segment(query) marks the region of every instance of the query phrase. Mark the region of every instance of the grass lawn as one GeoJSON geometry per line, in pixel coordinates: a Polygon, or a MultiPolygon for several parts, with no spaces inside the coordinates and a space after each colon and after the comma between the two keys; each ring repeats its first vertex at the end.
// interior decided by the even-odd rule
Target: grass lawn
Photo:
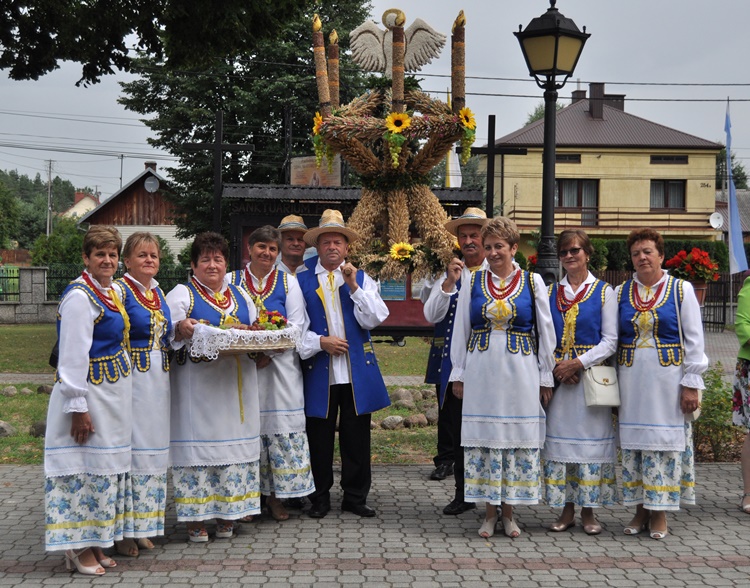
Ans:
{"type": "Polygon", "coordinates": [[[33,373],[53,373],[53,369],[48,364],[49,356],[57,337],[55,324],[33,324],[29,325],[0,325],[0,372],[33,373]]]}
{"type": "MultiPolygon", "coordinates": [[[[31,425],[46,418],[47,406],[49,397],[45,394],[19,395],[11,397],[0,396],[0,420],[6,421],[16,429],[17,435],[0,439],[0,464],[42,464],[44,440],[30,436],[27,431],[31,425]]],[[[26,383],[14,384],[18,390],[26,386],[35,391],[37,386],[26,383]]]]}
{"type": "Polygon", "coordinates": [[[424,376],[426,369],[430,346],[429,342],[420,337],[407,337],[403,340],[407,343],[402,347],[389,343],[375,343],[375,353],[383,376],[424,376]]]}

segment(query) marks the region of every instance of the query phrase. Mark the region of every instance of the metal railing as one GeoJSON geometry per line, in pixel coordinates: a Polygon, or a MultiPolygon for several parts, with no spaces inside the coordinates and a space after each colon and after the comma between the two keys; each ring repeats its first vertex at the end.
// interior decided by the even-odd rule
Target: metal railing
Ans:
{"type": "Polygon", "coordinates": [[[0,266],[0,301],[11,302],[20,302],[19,289],[19,268],[14,266],[0,266]]]}

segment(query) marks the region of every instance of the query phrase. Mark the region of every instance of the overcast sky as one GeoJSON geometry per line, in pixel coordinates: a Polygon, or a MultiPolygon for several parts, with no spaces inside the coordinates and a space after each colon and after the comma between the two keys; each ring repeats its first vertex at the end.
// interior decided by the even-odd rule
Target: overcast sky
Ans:
{"type": "MultiPolygon", "coordinates": [[[[560,101],[566,105],[578,79],[585,90],[590,82],[606,82],[605,92],[626,94],[625,110],[629,113],[708,140],[724,142],[724,120],[727,96],[731,103],[733,150],[748,168],[750,164],[750,35],[746,34],[750,15],[749,0],[559,0],[556,7],[592,35],[585,46],[574,77],[560,92],[560,101]]],[[[50,159],[54,173],[78,186],[98,187],[104,198],[119,190],[122,161],[124,185],[142,171],[144,160],[156,159],[160,168],[173,162],[169,156],[155,152],[145,143],[149,133],[136,116],[116,104],[122,73],[85,89],[74,86],[81,73],[78,64],[66,64],[63,68],[34,82],[11,81],[0,70],[0,169],[14,169],[33,177],[39,172],[45,180],[50,159]],[[51,146],[72,151],[90,151],[94,154],[48,151],[51,146]]],[[[512,33],[549,8],[548,0],[404,0],[400,2],[373,0],[373,20],[380,22],[383,11],[394,6],[406,11],[407,25],[419,16],[447,36],[460,8],[466,13],[467,105],[476,113],[478,122],[477,145],[487,142],[487,115],[495,114],[497,138],[521,127],[529,114],[542,100],[542,92],[528,75],[518,42],[512,33]]],[[[443,95],[450,84],[450,50],[447,44],[441,57],[423,69],[423,89],[443,95]]]]}

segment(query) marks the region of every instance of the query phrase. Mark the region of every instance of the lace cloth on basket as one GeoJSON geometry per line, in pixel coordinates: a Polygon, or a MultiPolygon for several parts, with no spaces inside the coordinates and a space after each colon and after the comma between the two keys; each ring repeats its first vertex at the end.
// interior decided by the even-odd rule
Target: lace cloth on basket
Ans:
{"type": "Polygon", "coordinates": [[[301,338],[300,328],[292,325],[280,330],[262,330],[254,331],[233,329],[222,329],[209,325],[199,323],[194,325],[194,333],[190,345],[190,355],[195,358],[201,357],[209,359],[217,359],[221,351],[229,350],[235,347],[248,347],[247,351],[258,351],[293,348],[297,346],[301,338]]]}

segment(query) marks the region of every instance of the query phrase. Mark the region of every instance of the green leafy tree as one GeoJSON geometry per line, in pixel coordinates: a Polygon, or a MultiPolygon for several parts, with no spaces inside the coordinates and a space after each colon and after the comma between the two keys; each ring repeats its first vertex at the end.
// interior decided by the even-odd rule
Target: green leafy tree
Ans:
{"type": "Polygon", "coordinates": [[[10,248],[12,241],[17,233],[20,219],[20,203],[7,187],[0,183],[0,211],[3,211],[0,215],[0,248],[10,248]]]}
{"type": "MultiPolygon", "coordinates": [[[[741,161],[736,160],[735,153],[731,152],[731,165],[733,181],[737,189],[748,189],[748,182],[747,173],[741,161]]],[[[716,168],[715,187],[719,190],[723,188],[726,177],[726,149],[724,146],[716,158],[716,168]]]]}
{"type": "Polygon", "coordinates": [[[80,264],[82,259],[83,233],[78,227],[75,219],[60,218],[49,236],[43,235],[39,236],[34,243],[32,251],[32,264],[39,266],[45,266],[55,263],[80,264]]]}
{"type": "MultiPolygon", "coordinates": [[[[528,113],[526,121],[524,125],[525,126],[544,118],[545,108],[544,100],[538,104],[532,111],[528,113]]],[[[565,107],[564,104],[556,103],[556,110],[559,111],[565,107]]]]}
{"type": "Polygon", "coordinates": [[[160,254],[160,270],[162,269],[166,270],[174,268],[177,264],[174,253],[171,251],[171,247],[165,239],[158,235],[155,235],[156,239],[159,244],[160,254]]]}
{"type": "MultiPolygon", "coordinates": [[[[254,145],[254,152],[231,152],[224,155],[223,181],[227,183],[285,183],[284,166],[287,156],[294,154],[312,155],[312,147],[309,137],[313,116],[318,106],[311,47],[311,25],[313,13],[318,12],[323,20],[323,30],[328,33],[335,28],[339,36],[341,51],[341,102],[345,103],[364,92],[363,75],[351,66],[347,53],[349,32],[367,18],[370,4],[361,0],[342,0],[307,3],[303,15],[285,20],[275,39],[259,41],[252,52],[240,49],[229,57],[213,57],[203,67],[186,71],[175,68],[171,63],[152,58],[139,59],[136,69],[141,79],[122,84],[124,96],[120,101],[128,109],[145,116],[144,122],[155,134],[150,143],[179,157],[179,165],[169,169],[175,191],[167,196],[177,209],[175,219],[180,237],[186,238],[211,228],[213,209],[213,155],[210,151],[188,152],[181,146],[187,142],[213,143],[214,137],[215,111],[224,112],[224,142],[254,145]],[[291,153],[285,153],[285,119],[287,115],[292,122],[291,153]]],[[[224,207],[222,227],[228,227],[228,210],[224,207]]]]}
{"type": "Polygon", "coordinates": [[[10,78],[18,80],[35,79],[58,68],[61,61],[72,61],[82,64],[82,76],[78,83],[97,83],[103,75],[112,74],[115,69],[130,71],[133,65],[133,47],[139,54],[170,62],[171,67],[191,69],[209,66],[214,56],[225,57],[239,53],[252,54],[261,38],[273,38],[284,25],[311,3],[307,0],[276,0],[269,2],[238,0],[207,1],[203,0],[6,0],[0,4],[0,69],[8,69],[10,78]]]}

